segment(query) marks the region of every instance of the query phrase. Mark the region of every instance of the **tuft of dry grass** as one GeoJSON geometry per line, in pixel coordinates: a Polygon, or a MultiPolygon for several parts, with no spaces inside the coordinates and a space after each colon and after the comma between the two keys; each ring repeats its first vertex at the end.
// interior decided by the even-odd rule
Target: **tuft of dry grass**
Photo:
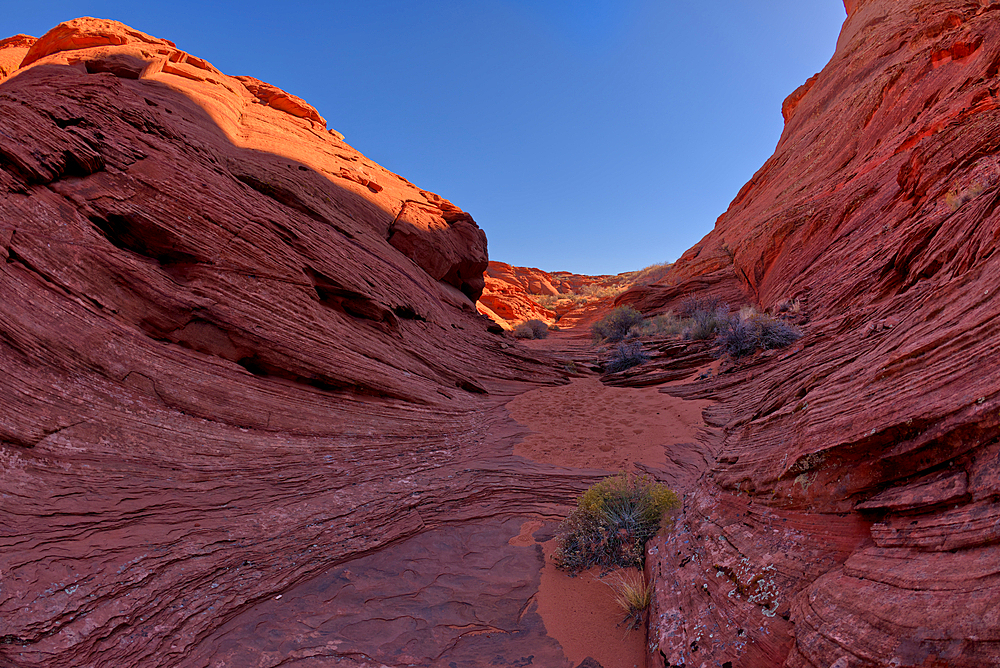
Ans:
{"type": "Polygon", "coordinates": [[[652,583],[646,581],[644,573],[638,570],[618,571],[607,577],[604,581],[614,592],[616,604],[627,614],[619,625],[625,624],[628,631],[640,628],[645,620],[645,614],[651,604],[653,588],[652,583]]]}

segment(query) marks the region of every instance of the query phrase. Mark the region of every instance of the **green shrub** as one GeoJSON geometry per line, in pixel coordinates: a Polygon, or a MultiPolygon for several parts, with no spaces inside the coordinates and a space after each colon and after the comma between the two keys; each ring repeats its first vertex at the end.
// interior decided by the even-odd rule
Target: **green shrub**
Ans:
{"type": "Polygon", "coordinates": [[[631,328],[643,320],[642,314],[631,306],[620,306],[611,311],[592,326],[592,332],[596,340],[616,342],[625,338],[631,328]]]}
{"type": "Polygon", "coordinates": [[[634,340],[620,342],[612,352],[610,357],[604,368],[605,373],[614,373],[634,367],[649,361],[650,357],[643,349],[641,342],[634,340]]]}
{"type": "Polygon", "coordinates": [[[745,318],[733,318],[721,331],[719,341],[720,349],[732,358],[737,359],[752,354],[759,349],[765,350],[781,348],[789,345],[803,335],[798,330],[784,322],[762,314],[755,314],[745,318]]]}
{"type": "Polygon", "coordinates": [[[659,531],[666,511],[679,506],[678,497],[669,488],[654,481],[647,475],[635,476],[621,473],[596,483],[580,497],[577,508],[564,520],[558,531],[559,545],[554,556],[557,568],[576,573],[595,565],[609,568],[634,566],[642,569],[645,555],[644,544],[659,531]]]}

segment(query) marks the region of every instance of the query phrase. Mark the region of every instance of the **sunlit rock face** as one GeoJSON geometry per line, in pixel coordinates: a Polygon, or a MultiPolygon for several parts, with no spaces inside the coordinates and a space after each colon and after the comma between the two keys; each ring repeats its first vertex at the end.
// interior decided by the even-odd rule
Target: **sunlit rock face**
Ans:
{"type": "Polygon", "coordinates": [[[1000,213],[1000,114],[997,89],[1000,66],[1000,13],[989,2],[863,0],[846,4],[849,14],[830,64],[785,104],[786,127],[774,154],[742,190],[708,236],[677,262],[668,280],[620,298],[653,312],[703,289],[768,308],[797,298],[808,319],[804,337],[790,349],[764,354],[703,385],[668,390],[685,396],[721,399],[707,414],[716,431],[705,436],[716,463],[688,499],[676,536],[651,544],[651,569],[658,577],[650,637],[651,665],[832,667],[879,666],[979,666],[1000,664],[1000,375],[996,371],[996,343],[1000,338],[1000,213]]]}
{"type": "MultiPolygon", "coordinates": [[[[371,162],[344,142],[306,102],[254,78],[229,76],[171,44],[108,20],[81,19],[62,24],[38,40],[23,35],[0,42],[0,514],[0,664],[22,667],[184,665],[208,635],[227,619],[322,569],[454,518],[490,516],[497,507],[528,509],[540,498],[569,496],[538,477],[529,501],[521,491],[532,474],[482,462],[485,442],[511,444],[493,399],[516,381],[553,382],[547,367],[494,332],[475,309],[487,263],[485,236],[466,212],[371,162]]],[[[374,666],[326,647],[309,655],[374,666]]]]}
{"type": "Polygon", "coordinates": [[[597,288],[610,286],[622,280],[622,276],[608,275],[592,276],[561,272],[548,272],[535,268],[513,266],[504,262],[490,261],[485,277],[485,288],[479,303],[480,311],[486,314],[506,328],[529,319],[540,319],[547,322],[555,322],[571,311],[578,309],[579,305],[571,301],[553,304],[550,309],[543,307],[536,301],[537,297],[556,297],[563,295],[568,297],[581,294],[590,286],[597,288]]]}

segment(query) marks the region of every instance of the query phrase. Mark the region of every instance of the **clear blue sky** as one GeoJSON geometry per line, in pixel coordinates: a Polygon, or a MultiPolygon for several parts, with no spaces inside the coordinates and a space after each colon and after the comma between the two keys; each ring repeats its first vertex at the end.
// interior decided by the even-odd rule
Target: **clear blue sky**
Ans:
{"type": "Polygon", "coordinates": [[[434,191],[471,213],[487,234],[491,258],[519,265],[592,274],[621,272],[676,258],[708,232],[742,186],[773,152],[782,128],[781,100],[831,59],[845,14],[841,0],[719,0],[707,3],[672,0],[428,0],[308,1],[287,3],[82,0],[39,3],[9,2],[0,13],[0,38],[22,32],[38,36],[63,20],[88,15],[118,20],[150,34],[175,41],[178,47],[208,60],[228,75],[249,74],[306,99],[359,151],[425,189],[434,191]]]}

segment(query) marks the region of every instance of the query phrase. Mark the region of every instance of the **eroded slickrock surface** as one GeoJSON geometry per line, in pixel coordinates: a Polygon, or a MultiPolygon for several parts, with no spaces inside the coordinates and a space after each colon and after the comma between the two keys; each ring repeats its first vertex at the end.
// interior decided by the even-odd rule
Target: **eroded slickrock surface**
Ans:
{"type": "Polygon", "coordinates": [[[651,665],[832,667],[1000,665],[1000,384],[995,351],[1000,329],[1000,214],[1000,97],[1000,6],[982,1],[860,0],[848,3],[849,13],[831,63],[785,102],[786,127],[774,155],[742,190],[711,233],[676,263],[667,281],[621,296],[649,313],[665,309],[692,292],[771,307],[791,297],[800,300],[808,319],[804,337],[791,348],[760,355],[711,380],[663,389],[680,396],[722,400],[706,411],[715,463],[696,491],[688,495],[680,533],[650,546],[658,586],[651,631],[651,665]]]}
{"type": "MultiPolygon", "coordinates": [[[[343,141],[307,103],[255,78],[231,77],[169,43],[108,20],[82,19],[60,25],[38,40],[20,36],[0,43],[0,492],[0,664],[20,667],[201,665],[193,658],[226,651],[218,628],[293,586],[385,545],[451,523],[529,512],[550,517],[594,476],[512,459],[518,429],[501,406],[513,388],[566,381],[543,358],[487,330],[492,324],[475,311],[487,262],[485,236],[468,214],[367,160],[343,141]]],[[[258,665],[380,664],[362,649],[327,646],[262,655],[258,665]]],[[[442,613],[441,620],[462,620],[469,637],[502,623],[442,613]]]]}

